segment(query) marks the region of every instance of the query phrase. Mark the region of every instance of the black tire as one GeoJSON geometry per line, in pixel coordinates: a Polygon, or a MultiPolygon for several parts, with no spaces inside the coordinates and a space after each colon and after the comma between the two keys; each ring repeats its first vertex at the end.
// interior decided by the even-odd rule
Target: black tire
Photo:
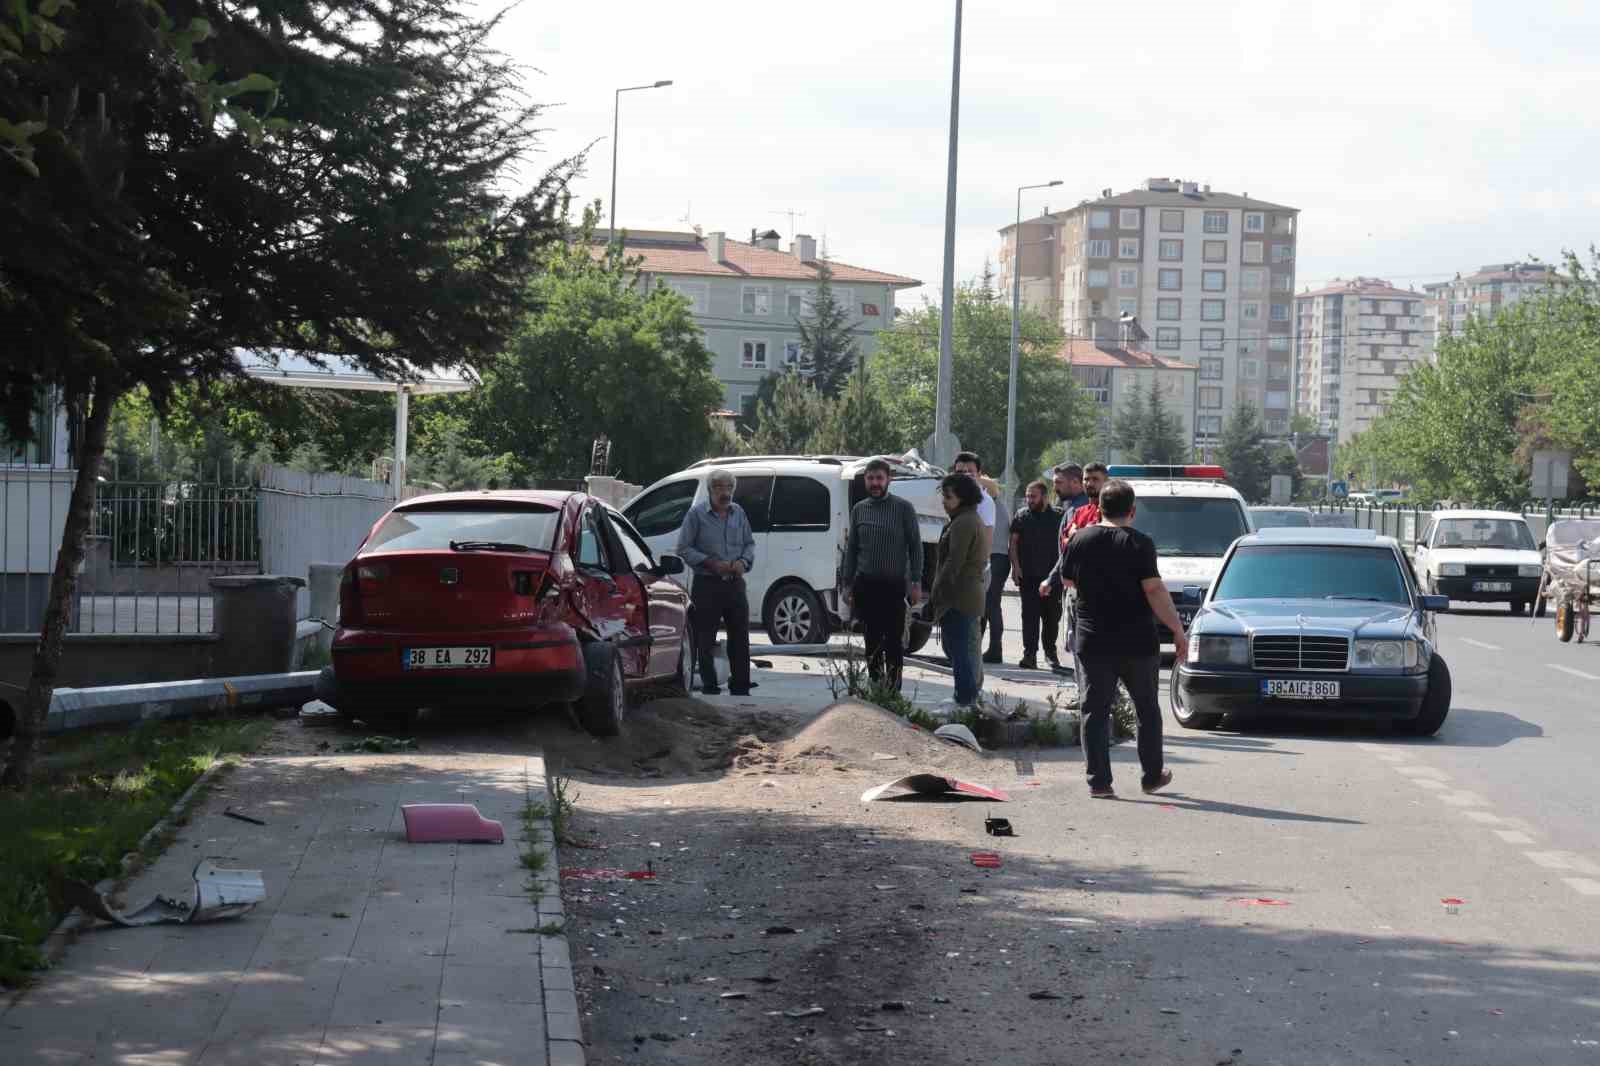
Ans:
{"type": "Polygon", "coordinates": [[[621,731],[627,703],[621,659],[614,644],[606,642],[594,642],[583,646],[586,674],[584,693],[577,702],[577,710],[581,725],[594,736],[615,736],[621,731]]]}
{"type": "Polygon", "coordinates": [[[1189,712],[1184,708],[1179,680],[1178,664],[1174,662],[1169,679],[1169,701],[1175,721],[1184,728],[1199,730],[1214,730],[1220,725],[1223,715],[1213,713],[1189,712]]]}
{"type": "Polygon", "coordinates": [[[776,645],[819,644],[828,639],[827,621],[822,602],[815,592],[800,581],[789,581],[780,585],[769,594],[763,613],[764,626],[771,642],[776,645]]]}
{"type": "Polygon", "coordinates": [[[1573,638],[1575,630],[1575,605],[1569,600],[1564,600],[1558,604],[1555,619],[1555,625],[1558,638],[1563,643],[1570,642],[1573,638]]]}
{"type": "Polygon", "coordinates": [[[1511,601],[1510,606],[1510,613],[1514,616],[1521,617],[1526,614],[1529,606],[1526,601],[1511,601]]]}
{"type": "Polygon", "coordinates": [[[693,692],[695,679],[696,659],[693,628],[688,625],[687,620],[680,642],[680,652],[677,665],[677,671],[668,689],[675,696],[688,696],[693,692]]]}
{"type": "Polygon", "coordinates": [[[1430,661],[1427,690],[1422,709],[1417,718],[1408,723],[1408,732],[1418,736],[1432,736],[1441,728],[1449,712],[1452,695],[1451,677],[1447,665],[1441,656],[1435,653],[1430,661]]]}

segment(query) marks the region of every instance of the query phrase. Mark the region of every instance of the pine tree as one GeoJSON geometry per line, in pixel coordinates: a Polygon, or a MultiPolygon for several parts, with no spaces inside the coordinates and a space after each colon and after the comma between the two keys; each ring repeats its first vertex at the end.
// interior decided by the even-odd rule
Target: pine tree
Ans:
{"type": "Polygon", "coordinates": [[[1181,464],[1188,460],[1191,450],[1184,437],[1181,415],[1168,409],[1162,395],[1156,378],[1153,374],[1150,380],[1146,408],[1147,427],[1139,462],[1155,464],[1181,464]]]}
{"type": "Polygon", "coordinates": [[[1218,461],[1225,471],[1229,481],[1250,503],[1266,499],[1270,487],[1271,463],[1267,449],[1262,439],[1263,429],[1257,410],[1251,404],[1241,404],[1229,417],[1224,425],[1218,448],[1218,461]]]}
{"type": "Polygon", "coordinates": [[[889,414],[870,382],[867,366],[864,361],[858,367],[841,393],[830,402],[828,415],[812,443],[817,452],[845,455],[866,456],[899,451],[889,414]]]}
{"type": "Polygon", "coordinates": [[[832,271],[825,260],[818,263],[818,284],[809,314],[804,315],[796,321],[801,337],[801,370],[809,376],[814,387],[825,396],[835,397],[844,385],[857,361],[856,343],[851,323],[851,309],[837,301],[832,285],[832,271]]]}
{"type": "Polygon", "coordinates": [[[1127,462],[1141,462],[1148,438],[1149,409],[1145,394],[1136,385],[1128,393],[1123,405],[1113,418],[1109,444],[1127,462]]]}
{"type": "Polygon", "coordinates": [[[762,404],[759,417],[760,423],[751,441],[753,453],[769,455],[806,454],[813,450],[813,441],[828,415],[829,402],[798,373],[783,373],[779,378],[771,402],[762,404]]]}

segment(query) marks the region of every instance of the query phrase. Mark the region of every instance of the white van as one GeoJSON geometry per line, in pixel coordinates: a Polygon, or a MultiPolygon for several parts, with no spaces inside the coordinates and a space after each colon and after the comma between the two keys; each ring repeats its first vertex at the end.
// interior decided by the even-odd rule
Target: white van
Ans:
{"type": "MultiPolygon", "coordinates": [[[[732,469],[738,479],[734,499],[748,514],[755,536],[755,563],[747,579],[752,625],[762,625],[773,644],[807,644],[824,642],[831,631],[849,621],[839,597],[839,574],[851,507],[865,496],[864,471],[868,458],[840,456],[752,456],[703,460],[644,489],[623,508],[623,513],[645,539],[654,553],[675,552],[680,528],[691,506],[707,497],[705,481],[712,468],[732,469]]],[[[937,542],[946,521],[938,487],[942,472],[913,457],[892,459],[891,493],[911,500],[918,510],[924,548],[924,589],[931,585],[937,542]]],[[[925,625],[913,635],[913,644],[927,640],[925,625]]]]}

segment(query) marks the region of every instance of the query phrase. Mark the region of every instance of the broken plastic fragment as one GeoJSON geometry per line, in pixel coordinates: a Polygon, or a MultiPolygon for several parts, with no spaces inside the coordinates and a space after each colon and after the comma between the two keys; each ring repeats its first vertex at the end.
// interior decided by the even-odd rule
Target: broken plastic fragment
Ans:
{"type": "Polygon", "coordinates": [[[1289,901],[1263,897],[1235,897],[1228,901],[1232,903],[1255,906],[1290,906],[1289,901]]]}
{"type": "Polygon", "coordinates": [[[792,1019],[802,1018],[824,1014],[825,1010],[822,1007],[814,1005],[806,1008],[794,1008],[784,1011],[784,1015],[792,1019]]]}
{"type": "Polygon", "coordinates": [[[860,798],[863,803],[889,798],[897,798],[909,794],[955,798],[972,798],[1004,802],[1010,799],[1004,791],[983,785],[964,781],[936,773],[919,773],[905,776],[867,790],[860,798]],[[901,795],[891,796],[893,792],[901,795]]]}
{"type": "Polygon", "coordinates": [[[475,804],[451,803],[403,804],[401,810],[405,824],[407,842],[412,843],[504,843],[504,830],[500,822],[483,817],[475,804]]]}
{"type": "Polygon", "coordinates": [[[997,852],[978,851],[971,853],[970,860],[974,866],[982,868],[999,868],[1002,864],[1001,856],[997,852]]]}
{"type": "Polygon", "coordinates": [[[94,917],[125,927],[137,927],[163,923],[182,924],[237,917],[246,913],[265,898],[265,888],[260,870],[219,869],[208,860],[198,864],[192,874],[195,883],[194,900],[190,903],[158,895],[138,910],[124,911],[112,907],[105,897],[91,886],[81,881],[66,881],[65,891],[68,901],[94,917]]]}

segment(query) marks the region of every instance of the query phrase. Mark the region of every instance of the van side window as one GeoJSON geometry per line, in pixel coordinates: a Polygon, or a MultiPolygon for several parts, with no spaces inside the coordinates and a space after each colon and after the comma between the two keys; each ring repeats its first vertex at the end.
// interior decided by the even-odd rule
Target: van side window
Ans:
{"type": "Polygon", "coordinates": [[[738,475],[733,500],[745,511],[753,533],[766,533],[770,527],[770,515],[773,491],[772,487],[773,477],[769,474],[755,475],[738,475]]]}
{"type": "Polygon", "coordinates": [[[771,526],[772,530],[803,531],[827,531],[831,524],[831,496],[827,486],[815,479],[807,477],[779,476],[777,482],[772,503],[771,526]]]}

